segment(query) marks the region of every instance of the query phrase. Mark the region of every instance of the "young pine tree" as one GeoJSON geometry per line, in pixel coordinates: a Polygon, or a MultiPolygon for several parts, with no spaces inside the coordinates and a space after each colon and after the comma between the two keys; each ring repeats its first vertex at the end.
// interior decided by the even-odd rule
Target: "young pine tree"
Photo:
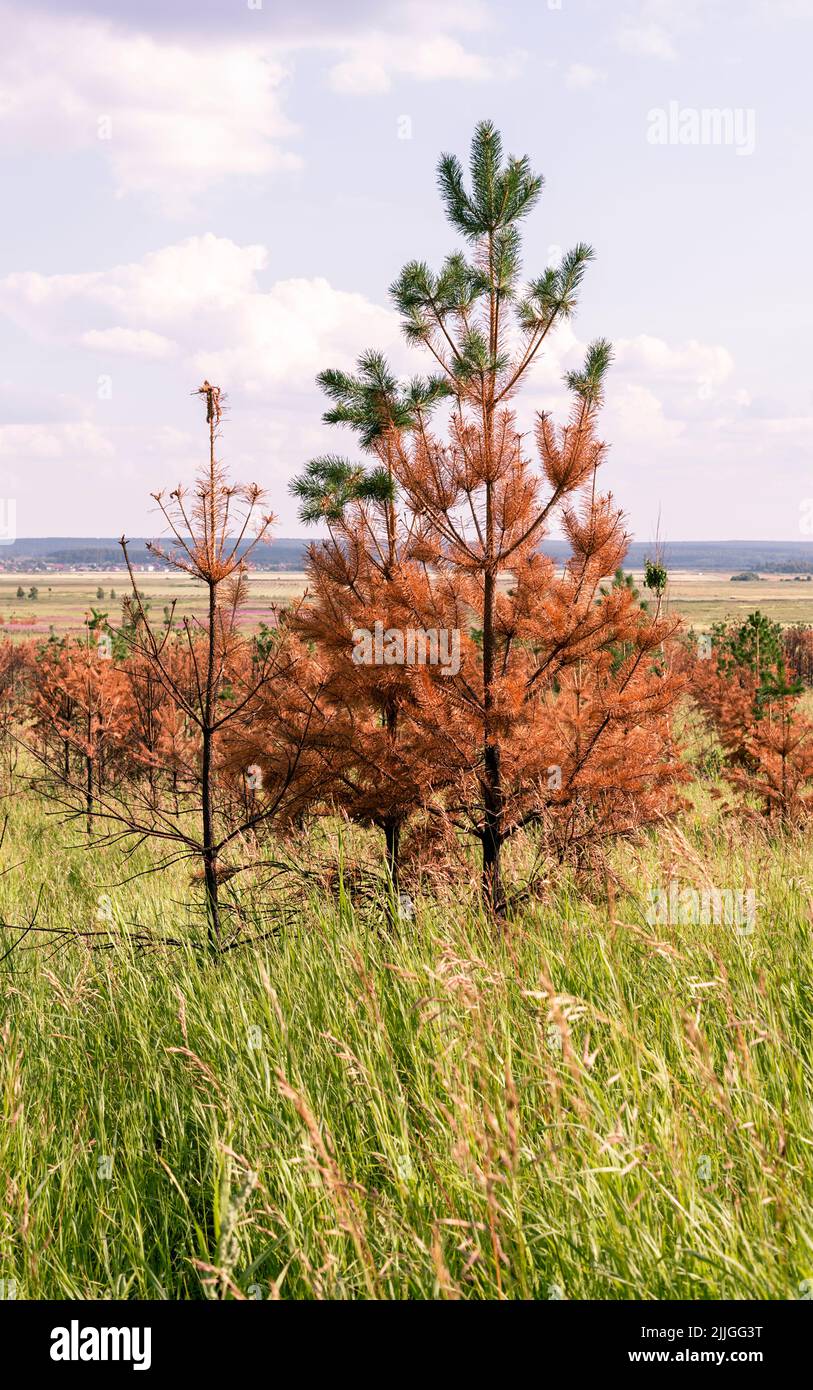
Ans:
{"type": "Polygon", "coordinates": [[[87,834],[92,835],[100,806],[108,792],[108,764],[123,726],[124,711],[121,673],[113,666],[97,615],[86,623],[85,635],[46,644],[35,666],[27,710],[33,738],[31,749],[43,773],[38,784],[52,800],[85,817],[87,834]]]}
{"type": "MultiPolygon", "coordinates": [[[[157,630],[150,622],[131,567],[124,537],[121,542],[131,581],[131,627],[127,636],[130,652],[164,689],[175,712],[191,734],[194,751],[192,784],[180,807],[198,821],[198,834],[164,814],[148,829],[130,813],[117,813],[133,833],[153,834],[185,847],[186,853],[200,860],[204,885],[209,946],[216,954],[224,941],[219,887],[226,870],[222,864],[223,851],[276,807],[255,807],[241,815],[222,780],[219,765],[233,724],[245,719],[248,711],[267,694],[268,686],[284,677],[277,652],[271,652],[258,668],[247,652],[248,640],[240,631],[239,614],[247,593],[247,558],[268,532],[274,516],[260,511],[264,493],[256,484],[238,485],[228,482],[216,451],[223,411],[221,389],[205,380],[196,393],[205,405],[208,436],[208,462],[201,470],[190,498],[180,486],[168,496],[153,494],[171,535],[169,548],[150,543],[152,552],[176,570],[189,575],[201,585],[206,599],[203,620],[183,618],[179,642],[184,658],[175,651],[172,617],[157,630]]],[[[150,817],[155,814],[151,788],[150,817]]]]}
{"type": "MultiPolygon", "coordinates": [[[[96,798],[95,817],[109,842],[152,840],[165,849],[157,868],[180,859],[196,862],[204,889],[208,944],[214,955],[227,947],[221,885],[248,866],[233,860],[250,835],[276,815],[296,777],[298,748],[289,748],[287,770],[274,786],[245,797],[246,768],[230,765],[233,741],[249,727],[258,708],[268,708],[273,692],[284,692],[294,680],[295,655],[283,644],[270,645],[257,660],[256,644],[243,632],[240,620],[247,584],[247,557],[268,531],[273,517],[261,511],[262,489],[229,483],[216,451],[223,409],[220,389],[205,381],[196,393],[207,409],[208,459],[189,494],[179,486],[169,496],[154,494],[171,536],[166,546],[150,544],[153,554],[197,582],[204,594],[203,616],[153,624],[130,562],[125,538],[121,542],[133,589],[121,628],[111,634],[114,652],[123,660],[114,667],[127,724],[115,742],[116,754],[127,771],[126,781],[96,798]]],[[[73,706],[82,718],[85,708],[76,694],[73,706]]]]}
{"type": "Polygon", "coordinates": [[[351,427],[368,459],[361,462],[334,455],[312,459],[291,487],[300,504],[300,519],[308,524],[321,523],[329,538],[310,547],[308,557],[309,592],[294,621],[296,632],[316,649],[323,674],[323,718],[311,724],[311,745],[321,748],[329,775],[327,808],[337,806],[358,823],[376,826],[383,832],[388,876],[395,891],[399,889],[402,829],[422,802],[426,784],[425,741],[412,716],[412,674],[402,663],[366,661],[354,635],[403,630],[410,618],[410,599],[417,564],[409,558],[416,522],[400,505],[393,463],[421,414],[429,411],[448,390],[438,378],[416,379],[401,388],[381,354],[364,354],[354,375],[331,369],[320,374],[319,382],[333,404],[323,417],[327,423],[351,427]]]}
{"type": "Polygon", "coordinates": [[[585,797],[623,782],[623,798],[657,814],[656,786],[665,787],[676,768],[668,716],[679,688],[662,654],[674,626],[661,616],[661,595],[654,613],[645,613],[626,584],[600,592],[600,581],[620,566],[628,544],[620,512],[598,491],[597,474],[606,449],[595,433],[612,349],[603,339],[589,345],[583,368],[566,375],[572,406],[568,423],[557,429],[548,413],[538,415],[535,433],[537,460],[532,460],[510,405],[557,327],[572,317],[592,249],[581,243],[529,282],[521,284],[521,225],[540,198],[542,183],[525,158],[504,158],[500,134],[485,121],[476,128],[471,148],[469,188],[456,156],[442,156],[437,176],[447,218],[468,249],[450,254],[437,273],[418,260],[405,265],[392,290],[408,342],[425,351],[444,382],[452,405],[445,439],[431,432],[425,411],[417,410],[414,429],[393,435],[392,473],[415,520],[408,556],[418,564],[410,577],[413,615],[425,627],[470,627],[478,641],[464,635],[462,669],[452,678],[426,668],[421,673],[422,721],[431,765],[454,769],[455,785],[447,803],[456,823],[480,841],[484,898],[496,913],[503,911],[502,850],[517,827],[538,821],[561,800],[585,797]],[[571,557],[560,575],[541,547],[555,519],[571,544],[571,557]],[[638,771],[625,765],[626,738],[634,729],[638,752],[648,744],[638,771]],[[588,690],[593,708],[589,719],[573,703],[588,690]]]}
{"type": "Polygon", "coordinates": [[[807,818],[813,809],[813,722],[799,706],[803,683],[788,669],[782,628],[757,610],[740,625],[720,623],[713,628],[711,657],[694,659],[691,687],[695,701],[717,733],[726,756],[725,778],[730,785],[747,796],[754,797],[768,816],[789,824],[807,818]]]}

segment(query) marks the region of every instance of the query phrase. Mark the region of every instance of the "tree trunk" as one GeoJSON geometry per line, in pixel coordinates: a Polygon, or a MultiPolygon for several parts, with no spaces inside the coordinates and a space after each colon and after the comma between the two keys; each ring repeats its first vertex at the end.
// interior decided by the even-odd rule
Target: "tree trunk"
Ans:
{"type": "Polygon", "coordinates": [[[501,831],[502,815],[502,789],[500,769],[500,750],[496,742],[488,742],[485,747],[484,822],[482,841],[482,891],[485,902],[490,912],[497,918],[504,916],[506,905],[501,872],[501,855],[503,840],[501,831]]]}
{"type": "Polygon", "coordinates": [[[220,928],[216,855],[214,841],[211,774],[212,750],[212,733],[208,725],[203,728],[202,741],[202,802],[203,860],[206,900],[208,942],[213,953],[218,953],[220,948],[220,928]]]}
{"type": "Polygon", "coordinates": [[[86,822],[87,834],[91,836],[93,829],[94,792],[93,790],[94,778],[94,761],[91,753],[86,754],[86,822]]]}
{"type": "Polygon", "coordinates": [[[496,591],[496,579],[490,568],[484,577],[483,648],[484,716],[484,781],[484,821],[482,839],[482,891],[484,900],[490,912],[497,917],[504,915],[505,901],[501,875],[502,823],[503,803],[499,745],[491,730],[491,713],[493,702],[494,653],[495,649],[494,614],[496,591]]]}
{"type": "MultiPolygon", "coordinates": [[[[400,818],[390,817],[384,824],[386,848],[386,864],[393,897],[396,901],[396,911],[399,888],[400,866],[400,845],[401,823],[400,818]]],[[[398,729],[398,705],[390,700],[385,709],[385,721],[390,745],[394,752],[397,743],[398,729]]],[[[394,554],[394,523],[390,519],[390,509],[388,509],[388,531],[390,531],[390,556],[394,554]]]]}
{"type": "Polygon", "coordinates": [[[208,641],[207,667],[202,728],[202,762],[201,766],[202,804],[203,858],[209,945],[214,955],[220,952],[220,928],[216,855],[214,836],[212,793],[212,748],[213,738],[212,721],[214,701],[214,672],[216,629],[216,593],[214,583],[209,584],[208,641]]]}
{"type": "Polygon", "coordinates": [[[397,896],[399,889],[400,866],[399,862],[400,852],[400,838],[401,828],[400,823],[391,820],[385,823],[386,858],[388,874],[392,885],[393,893],[397,896]]]}

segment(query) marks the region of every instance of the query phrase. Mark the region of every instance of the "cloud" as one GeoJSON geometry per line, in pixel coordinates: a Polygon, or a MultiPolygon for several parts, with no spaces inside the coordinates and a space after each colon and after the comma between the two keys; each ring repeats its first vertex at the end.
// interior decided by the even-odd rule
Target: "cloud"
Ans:
{"type": "Polygon", "coordinates": [[[638,56],[657,58],[666,61],[674,61],[678,56],[676,48],[668,32],[662,27],[656,24],[631,24],[624,24],[618,31],[617,42],[622,51],[638,56]]]}
{"type": "Polygon", "coordinates": [[[21,424],[0,426],[0,456],[30,459],[64,457],[66,452],[80,452],[97,457],[111,457],[115,451],[108,437],[92,422],[86,420],[66,423],[40,424],[21,424]]]}
{"type": "Polygon", "coordinates": [[[81,345],[100,355],[106,352],[156,360],[177,357],[191,369],[218,378],[230,389],[258,390],[270,383],[301,390],[327,363],[350,366],[358,353],[371,343],[401,351],[395,315],[354,292],[337,289],[322,277],[281,280],[263,289],[259,275],[268,265],[268,252],[260,245],[243,245],[208,234],[184,240],[109,270],[79,274],[12,273],[0,280],[0,308],[34,338],[81,345]]]}
{"type": "Polygon", "coordinates": [[[88,330],[80,335],[79,341],[82,345],[103,353],[108,352],[146,358],[161,359],[174,355],[178,346],[171,340],[148,329],[129,329],[121,327],[115,327],[104,330],[88,330]]]}
{"type": "MultiPolygon", "coordinates": [[[[129,263],[80,274],[15,273],[0,279],[0,310],[34,343],[44,342],[72,366],[87,353],[89,370],[74,371],[73,386],[86,392],[79,402],[86,419],[65,420],[71,401],[51,424],[31,423],[36,402],[28,419],[0,433],[6,495],[18,498],[18,524],[22,534],[63,533],[67,515],[77,533],[118,534],[123,525],[140,532],[157,524],[149,512],[149,494],[162,486],[191,481],[205,451],[203,417],[189,393],[205,376],[222,384],[231,402],[223,449],[237,476],[272,486],[275,505],[295,528],[293,504],[287,504],[285,482],[306,458],[338,444],[320,420],[325,404],[314,379],[327,365],[351,369],[361,351],[374,345],[389,353],[398,372],[416,369],[401,341],[396,315],[353,291],[338,289],[322,277],[269,280],[267,249],[207,234],[174,243],[129,263]],[[99,393],[97,374],[104,374],[108,394],[99,393]],[[74,478],[81,477],[81,504],[74,478]]],[[[340,447],[354,449],[353,441],[344,438],[340,447]]]]}
{"type": "MultiPolygon", "coordinates": [[[[223,385],[232,399],[224,446],[240,477],[253,477],[271,488],[287,529],[297,526],[285,497],[285,482],[307,457],[330,448],[354,449],[351,438],[337,440],[319,421],[324,404],[313,382],[317,372],[330,364],[350,369],[361,350],[375,345],[387,353],[400,374],[421,368],[402,343],[395,314],[352,290],[336,287],[323,277],[274,279],[267,248],[209,234],[178,241],[128,263],[82,274],[13,273],[0,280],[0,308],[33,339],[75,345],[94,354],[93,371],[111,371],[116,385],[113,403],[87,403],[93,424],[56,425],[7,438],[7,452],[22,461],[37,454],[41,464],[39,490],[60,497],[64,499],[74,467],[101,480],[93,501],[95,527],[112,533],[123,524],[145,526],[145,499],[154,488],[190,478],[200,455],[198,411],[188,392],[205,375],[223,385]],[[131,358],[120,389],[118,372],[104,362],[105,351],[131,358]],[[155,381],[131,373],[152,371],[151,362],[160,362],[161,397],[155,401],[155,381]],[[110,496],[105,480],[115,472],[116,487],[110,496]],[[133,416],[133,400],[141,401],[142,418],[133,416]],[[180,418],[192,432],[176,428],[180,418]]],[[[726,349],[694,340],[673,344],[649,334],[620,341],[608,391],[605,436],[617,444],[611,458],[650,459],[661,476],[665,457],[674,461],[691,426],[698,441],[715,426],[692,421],[691,412],[721,407],[698,399],[698,385],[705,380],[722,390],[734,371],[726,349]]],[[[534,409],[550,409],[564,421],[570,405],[562,374],[583,361],[585,345],[568,322],[557,329],[518,403],[521,428],[532,429],[534,409]]]]}
{"type": "Polygon", "coordinates": [[[247,390],[259,390],[265,382],[285,383],[295,389],[312,379],[328,362],[350,365],[369,341],[387,350],[399,346],[398,330],[394,315],[368,301],[360,294],[334,289],[325,278],[295,279],[278,282],[267,293],[250,296],[237,312],[238,327],[227,335],[232,341],[223,347],[214,342],[194,355],[198,368],[239,383],[247,390]]]}
{"type": "Polygon", "coordinates": [[[310,0],[309,15],[291,5],[243,14],[216,8],[200,16],[197,2],[184,26],[163,27],[156,8],[134,7],[103,19],[82,5],[26,9],[0,6],[3,42],[0,52],[0,143],[10,151],[95,152],[108,166],[117,196],[146,195],[171,215],[186,215],[204,191],[230,177],[259,177],[296,170],[302,163],[296,144],[299,132],[285,112],[287,91],[297,58],[303,53],[322,52],[329,62],[328,82],[336,93],[385,93],[399,77],[421,82],[480,81],[514,72],[517,59],[505,60],[467,48],[459,35],[486,28],[489,12],[480,4],[470,12],[453,0],[384,5],[379,11],[357,5],[348,12],[310,0]]]}
{"type": "Polygon", "coordinates": [[[298,166],[300,158],[285,146],[295,131],[282,109],[282,92],[288,69],[259,46],[245,41],[203,44],[188,36],[183,40],[132,33],[94,20],[65,16],[45,16],[3,10],[4,43],[0,55],[0,109],[3,113],[2,140],[9,150],[96,151],[109,165],[117,194],[155,194],[169,211],[181,211],[207,186],[231,175],[257,175],[298,166]]]}
{"type": "Polygon", "coordinates": [[[240,246],[228,239],[207,234],[189,238],[146,255],[141,260],[94,272],[44,275],[37,272],[13,272],[0,280],[0,307],[24,327],[58,337],[70,337],[72,326],[89,318],[110,315],[130,320],[130,325],[162,333],[192,316],[220,316],[257,290],[257,274],[267,263],[267,251],[259,244],[240,246]]]}
{"type": "Polygon", "coordinates": [[[422,82],[435,81],[486,81],[497,75],[508,75],[515,69],[513,64],[494,60],[468,50],[457,40],[444,34],[425,39],[413,39],[394,46],[392,39],[383,36],[367,38],[355,44],[350,55],[331,68],[329,76],[332,88],[337,92],[354,94],[381,93],[390,90],[396,77],[405,77],[422,82]]]}
{"type": "MultiPolygon", "coordinates": [[[[668,417],[678,419],[702,415],[707,417],[721,405],[723,388],[730,388],[730,404],[748,404],[748,395],[730,385],[735,368],[733,355],[722,345],[705,343],[695,339],[672,343],[653,335],[640,334],[632,338],[620,338],[613,343],[613,363],[607,382],[607,403],[623,399],[625,419],[629,419],[636,403],[651,422],[656,407],[668,417]]],[[[552,393],[556,396],[557,409],[567,405],[561,382],[564,372],[582,366],[587,346],[577,335],[571,323],[564,323],[550,336],[545,354],[534,364],[529,380],[535,409],[542,408],[540,392],[549,400],[552,393]]]]}
{"type": "Polygon", "coordinates": [[[663,403],[651,389],[636,383],[626,383],[619,392],[613,394],[607,412],[608,433],[613,442],[622,445],[634,444],[660,448],[673,445],[679,440],[686,430],[685,422],[667,417],[663,403]]]}
{"type": "Polygon", "coordinates": [[[690,33],[701,31],[716,19],[718,12],[729,0],[638,0],[637,12],[627,14],[616,30],[616,44],[621,50],[632,55],[667,62],[674,62],[678,57],[678,40],[690,33]]]}
{"type": "Polygon", "coordinates": [[[752,20],[768,20],[776,25],[777,18],[803,18],[813,14],[813,0],[738,0],[736,20],[732,15],[730,0],[639,0],[636,9],[627,13],[615,30],[615,43],[621,50],[632,55],[670,63],[678,60],[680,44],[689,36],[696,36],[707,49],[715,43],[709,31],[712,25],[723,24],[728,32],[735,21],[745,24],[752,20]]]}
{"type": "Polygon", "coordinates": [[[674,346],[655,336],[640,334],[634,338],[618,340],[614,347],[616,366],[624,372],[644,375],[654,381],[669,381],[680,384],[694,384],[700,389],[718,387],[730,377],[734,369],[734,360],[729,351],[721,345],[703,344],[695,338],[674,346]]]}
{"type": "Polygon", "coordinates": [[[586,90],[601,82],[606,78],[604,73],[586,64],[574,63],[569,66],[565,74],[565,85],[574,90],[586,90]]]}
{"type": "Polygon", "coordinates": [[[0,426],[0,457],[4,481],[4,495],[15,500],[18,535],[120,535],[123,528],[151,535],[156,524],[149,492],[167,483],[190,482],[201,459],[200,441],[174,427],[155,424],[101,425],[91,418],[0,426]]]}
{"type": "Polygon", "coordinates": [[[15,500],[17,532],[29,535],[42,534],[41,520],[46,514],[55,534],[64,533],[66,516],[80,504],[75,478],[82,477],[82,491],[97,484],[109,484],[120,476],[122,465],[116,444],[109,434],[90,419],[0,424],[0,461],[2,465],[4,496],[15,500]]]}
{"type": "Polygon", "coordinates": [[[361,33],[377,24],[388,29],[408,27],[413,30],[429,22],[462,30],[479,30],[488,22],[485,0],[343,0],[339,5],[336,0],[170,0],[61,0],[26,0],[26,8],[46,14],[114,20],[129,29],[183,34],[187,37],[192,30],[221,38],[238,33],[254,38],[270,36],[276,41],[334,41],[361,33]]]}
{"type": "MultiPolygon", "coordinates": [[[[628,508],[631,531],[642,537],[653,532],[659,521],[673,539],[685,536],[722,536],[743,530],[728,519],[735,516],[735,501],[745,489],[756,495],[758,477],[769,467],[773,476],[784,467],[786,497],[778,499],[769,517],[761,507],[759,524],[778,534],[794,534],[799,496],[789,480],[803,473],[805,455],[809,453],[813,420],[783,418],[781,402],[770,402],[763,419],[755,419],[748,392],[737,382],[735,357],[724,345],[694,339],[672,342],[648,333],[615,342],[615,359],[607,380],[606,400],[598,430],[610,447],[600,482],[628,508]],[[703,498],[703,506],[686,499],[703,498]]],[[[532,370],[526,391],[516,400],[520,428],[530,435],[536,410],[550,410],[558,423],[566,421],[570,403],[561,375],[582,362],[586,345],[567,323],[551,338],[546,355],[532,370]]]]}

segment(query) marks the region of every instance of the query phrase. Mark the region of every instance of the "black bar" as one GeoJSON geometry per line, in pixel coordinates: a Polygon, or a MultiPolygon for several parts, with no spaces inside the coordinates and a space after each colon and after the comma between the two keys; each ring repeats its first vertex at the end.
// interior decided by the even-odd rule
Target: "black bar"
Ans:
{"type": "Polygon", "coordinates": [[[790,1302],[578,1302],[565,1300],[503,1305],[421,1303],[165,1302],[0,1302],[0,1328],[6,1368],[9,1349],[48,1384],[83,1383],[104,1376],[107,1382],[163,1376],[178,1369],[186,1375],[242,1375],[252,1364],[276,1380],[292,1357],[310,1380],[316,1373],[360,1375],[364,1380],[399,1372],[436,1380],[439,1374],[483,1373],[486,1354],[510,1376],[531,1358],[540,1383],[556,1371],[657,1375],[699,1369],[776,1373],[805,1363],[811,1333],[810,1303],[803,1297],[790,1302]],[[104,1348],[107,1359],[82,1360],[82,1353],[100,1356],[104,1348]]]}

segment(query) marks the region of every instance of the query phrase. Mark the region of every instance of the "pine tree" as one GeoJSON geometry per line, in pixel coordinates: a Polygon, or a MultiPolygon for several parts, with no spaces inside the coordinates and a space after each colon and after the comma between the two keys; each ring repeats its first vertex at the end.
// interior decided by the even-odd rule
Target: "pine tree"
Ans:
{"type": "Polygon", "coordinates": [[[788,669],[782,627],[757,610],[740,625],[721,623],[712,628],[712,658],[693,661],[691,687],[694,699],[717,733],[726,756],[725,779],[736,790],[759,801],[765,814],[789,823],[808,816],[813,809],[813,722],[800,707],[802,681],[788,669]]]}
{"type": "Polygon", "coordinates": [[[603,338],[590,344],[582,368],[565,376],[572,402],[570,420],[558,430],[547,413],[539,414],[535,435],[540,469],[530,461],[510,404],[555,328],[573,316],[592,249],[581,243],[524,286],[520,283],[521,223],[538,201],[543,185],[525,157],[503,159],[502,140],[492,124],[483,121],[472,139],[469,189],[456,156],[442,156],[437,177],[448,220],[470,248],[450,254],[437,274],[417,260],[405,266],[392,289],[408,341],[428,352],[451,398],[447,440],[431,433],[425,410],[418,409],[414,430],[397,436],[392,468],[417,525],[408,552],[420,565],[411,593],[413,612],[425,626],[468,627],[479,639],[464,636],[462,669],[454,679],[423,671],[423,728],[434,749],[431,762],[455,768],[455,790],[448,802],[456,823],[481,842],[483,894],[495,913],[503,911],[502,848],[517,828],[541,819],[561,798],[594,795],[596,778],[609,798],[629,733],[652,744],[637,773],[630,770],[624,799],[652,815],[653,789],[677,773],[667,713],[679,686],[662,656],[675,625],[661,616],[661,594],[654,615],[646,614],[626,584],[599,594],[600,580],[620,567],[628,544],[620,512],[597,489],[597,473],[606,449],[595,433],[612,349],[603,338]],[[541,547],[555,518],[571,544],[571,558],[560,575],[541,547]],[[585,726],[582,699],[588,686],[596,709],[585,726]],[[564,731],[575,699],[577,716],[570,743],[564,731]],[[562,786],[556,787],[555,760],[563,743],[562,786]],[[551,743],[541,741],[553,718],[560,728],[551,743]]]}
{"type": "Polygon", "coordinates": [[[150,552],[176,570],[189,575],[203,586],[207,602],[203,622],[183,618],[182,628],[186,657],[180,669],[171,645],[172,612],[158,635],[151,624],[132,569],[124,537],[121,542],[131,582],[132,628],[128,638],[133,655],[150,670],[168,694],[175,711],[192,733],[196,745],[194,811],[201,821],[198,840],[179,827],[170,831],[164,826],[154,832],[183,842],[201,860],[210,948],[216,953],[222,946],[220,888],[222,851],[239,833],[239,826],[223,822],[217,780],[218,753],[229,721],[243,713],[277,672],[268,664],[242,681],[236,677],[245,640],[240,634],[238,616],[246,595],[247,557],[269,532],[274,516],[260,511],[264,496],[258,485],[229,484],[216,452],[223,412],[222,390],[206,380],[196,392],[205,405],[209,455],[189,500],[180,485],[169,495],[153,494],[172,538],[168,546],[148,542],[150,552]]]}
{"type": "Polygon", "coordinates": [[[11,793],[13,786],[13,779],[18,760],[19,744],[17,734],[20,708],[24,708],[28,696],[35,667],[35,656],[31,643],[15,643],[5,637],[0,643],[0,760],[4,791],[11,793]]]}
{"type": "Polygon", "coordinates": [[[307,681],[297,682],[296,668],[305,658],[295,642],[269,643],[261,653],[240,622],[247,586],[247,557],[267,534],[273,518],[262,510],[262,489],[230,483],[216,452],[223,411],[220,389],[206,380],[196,393],[205,405],[209,452],[190,495],[181,487],[154,496],[170,534],[166,543],[149,543],[152,554],[200,584],[205,598],[204,616],[153,624],[143,594],[138,590],[124,537],[121,543],[132,586],[119,629],[109,629],[106,614],[95,612],[87,627],[106,639],[103,655],[95,643],[50,643],[40,666],[33,713],[41,763],[48,767],[55,799],[75,815],[87,793],[87,813],[107,843],[151,841],[164,849],[154,869],[182,860],[192,861],[203,884],[208,946],[214,955],[229,947],[221,885],[254,864],[234,860],[253,835],[285,810],[298,776],[307,681]],[[245,744],[246,730],[275,703],[283,712],[293,703],[288,747],[276,755],[277,781],[249,788],[250,768],[234,759],[235,744],[245,744]],[[64,741],[64,767],[59,775],[51,751],[64,741]],[[117,718],[115,726],[106,711],[115,692],[117,718]],[[117,778],[100,778],[101,757],[117,778]],[[77,751],[81,755],[85,784],[77,778],[77,751]]]}
{"type": "Polygon", "coordinates": [[[124,724],[122,679],[98,639],[102,634],[95,619],[88,620],[82,639],[68,638],[47,644],[35,666],[31,688],[29,712],[35,739],[32,749],[46,776],[38,781],[45,793],[77,814],[84,814],[88,836],[93,832],[98,806],[107,791],[109,753],[124,724]],[[59,790],[52,789],[55,780],[59,790]]]}
{"type": "Polygon", "coordinates": [[[793,679],[808,687],[813,686],[813,628],[805,624],[795,624],[785,629],[782,634],[783,648],[787,665],[793,679]]]}
{"type": "Polygon", "coordinates": [[[365,661],[356,635],[402,631],[409,621],[410,576],[416,564],[407,557],[416,525],[400,508],[393,462],[404,438],[415,426],[419,412],[428,412],[448,391],[438,378],[415,379],[402,389],[382,355],[370,352],[359,360],[356,374],[327,369],[317,379],[333,404],[323,417],[328,424],[350,426],[369,461],[353,461],[335,454],[312,459],[291,487],[300,504],[300,519],[308,524],[323,523],[329,538],[308,548],[309,591],[292,624],[303,640],[315,646],[322,668],[323,716],[311,726],[311,747],[320,747],[329,775],[326,809],[338,807],[358,823],[377,826],[383,833],[388,876],[396,894],[399,888],[402,828],[423,801],[425,778],[422,737],[410,715],[412,688],[409,670],[401,663],[365,661]]]}

